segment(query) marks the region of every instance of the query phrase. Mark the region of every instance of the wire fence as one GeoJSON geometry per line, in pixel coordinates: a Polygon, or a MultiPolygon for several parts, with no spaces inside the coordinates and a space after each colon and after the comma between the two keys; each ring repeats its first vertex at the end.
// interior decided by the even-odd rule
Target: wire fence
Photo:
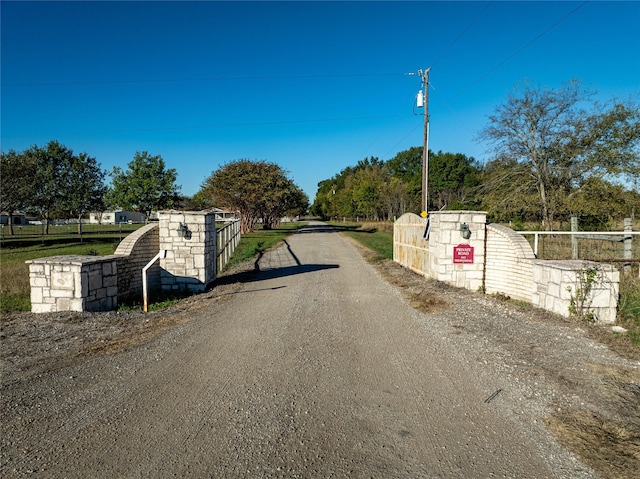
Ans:
{"type": "Polygon", "coordinates": [[[129,234],[145,225],[143,224],[132,224],[128,223],[108,224],[74,223],[52,224],[47,225],[43,223],[41,224],[17,225],[0,225],[0,240],[2,246],[15,246],[25,243],[31,243],[39,241],[43,244],[67,239],[70,241],[77,241],[82,242],[97,238],[104,236],[119,236],[121,240],[129,234]]]}
{"type": "Polygon", "coordinates": [[[617,268],[627,271],[637,271],[640,267],[640,232],[635,231],[613,232],[543,232],[521,231],[519,233],[528,240],[537,258],[548,260],[565,260],[569,259],[591,261],[614,264],[617,268]]]}

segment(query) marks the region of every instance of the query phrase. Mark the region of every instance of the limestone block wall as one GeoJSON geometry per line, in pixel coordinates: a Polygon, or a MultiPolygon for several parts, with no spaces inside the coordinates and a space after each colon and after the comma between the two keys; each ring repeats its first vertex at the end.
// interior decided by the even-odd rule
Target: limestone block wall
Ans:
{"type": "MultiPolygon", "coordinates": [[[[487,294],[501,293],[564,316],[570,315],[571,298],[575,297],[585,270],[594,266],[583,261],[545,261],[537,260],[529,244],[524,237],[509,228],[500,225],[486,224],[486,216],[484,212],[449,211],[430,213],[429,241],[424,240],[425,223],[423,219],[414,214],[407,214],[398,219],[394,226],[394,261],[424,276],[475,291],[482,287],[487,294]],[[468,251],[471,247],[474,253],[473,261],[460,262],[460,250],[468,251]],[[464,222],[469,228],[472,236],[467,240],[461,237],[460,226],[464,222]]],[[[619,272],[610,265],[597,264],[598,274],[590,295],[583,303],[599,322],[615,322],[619,289],[619,272]]]]}
{"type": "Polygon", "coordinates": [[[503,293],[513,298],[530,302],[533,289],[533,261],[535,256],[531,247],[524,237],[507,227],[490,223],[487,227],[486,262],[485,279],[485,292],[489,294],[503,293]]]}
{"type": "Polygon", "coordinates": [[[159,249],[167,251],[165,258],[160,259],[161,277],[161,286],[164,291],[184,291],[201,292],[216,279],[216,234],[215,213],[171,211],[159,212],[159,236],[160,240],[159,249]]]}
{"type": "Polygon", "coordinates": [[[115,309],[118,303],[117,262],[115,257],[75,256],[61,256],[44,258],[28,261],[30,278],[32,311],[38,313],[68,311],[104,311],[115,309]]]}
{"type": "Polygon", "coordinates": [[[442,212],[430,212],[429,217],[431,224],[429,238],[429,261],[428,276],[455,286],[477,291],[483,286],[484,254],[486,213],[469,211],[444,211],[442,212]],[[473,250],[473,261],[468,263],[455,263],[455,248],[460,245],[469,245],[473,250]],[[460,228],[462,224],[466,224],[471,232],[470,238],[466,239],[462,237],[460,228]]]}
{"type": "MultiPolygon", "coordinates": [[[[129,235],[118,245],[115,253],[118,271],[118,288],[119,302],[134,297],[141,298],[142,292],[142,270],[146,265],[159,251],[159,225],[155,223],[144,226],[129,235]]],[[[160,290],[160,266],[156,263],[149,269],[147,278],[149,291],[160,290]]]]}
{"type": "MultiPolygon", "coordinates": [[[[114,255],[105,257],[79,256],[52,257],[29,261],[32,308],[34,312],[79,311],[103,311],[115,309],[121,300],[142,295],[142,270],[162,249],[167,251],[165,258],[154,264],[147,272],[147,283],[150,291],[161,289],[168,291],[202,291],[215,280],[217,255],[215,213],[195,212],[169,212],[159,212],[160,224],[150,224],[127,236],[120,244],[114,255]]],[[[228,238],[226,245],[230,253],[239,240],[239,233],[228,238]]],[[[237,229],[238,223],[232,227],[237,229]]]]}
{"type": "Polygon", "coordinates": [[[412,213],[407,213],[398,218],[394,224],[393,259],[405,267],[415,272],[424,276],[429,276],[429,243],[425,236],[425,232],[427,224],[426,220],[417,215],[412,213]]]}
{"type": "Polygon", "coordinates": [[[592,313],[596,321],[607,323],[615,323],[619,290],[620,274],[612,265],[576,260],[552,261],[533,260],[532,265],[532,280],[534,287],[531,297],[531,304],[566,317],[570,315],[571,299],[579,297],[578,290],[588,288],[585,273],[589,268],[596,268],[597,272],[594,283],[588,287],[591,291],[582,304],[585,313],[592,313]]]}

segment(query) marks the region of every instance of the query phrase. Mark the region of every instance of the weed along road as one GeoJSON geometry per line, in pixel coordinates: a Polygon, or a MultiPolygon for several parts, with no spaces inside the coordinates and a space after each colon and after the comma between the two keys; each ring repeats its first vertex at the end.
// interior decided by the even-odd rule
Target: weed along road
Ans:
{"type": "Polygon", "coordinates": [[[24,410],[3,421],[2,477],[103,478],[157,478],[180,477],[211,478],[509,478],[595,477],[590,470],[557,444],[546,428],[532,392],[529,404],[522,391],[509,387],[490,361],[500,361],[491,350],[481,353],[456,341],[455,330],[410,307],[398,289],[386,282],[348,239],[321,223],[312,223],[277,249],[264,254],[255,273],[237,276],[243,282],[220,301],[210,301],[205,294],[185,313],[191,317],[153,340],[117,354],[99,354],[75,364],[40,374],[21,384],[2,405],[24,410]]]}

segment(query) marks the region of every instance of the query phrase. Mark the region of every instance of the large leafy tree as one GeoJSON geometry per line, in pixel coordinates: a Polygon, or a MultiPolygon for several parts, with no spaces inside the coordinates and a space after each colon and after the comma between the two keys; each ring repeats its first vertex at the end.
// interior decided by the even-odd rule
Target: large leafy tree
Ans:
{"type": "Polygon", "coordinates": [[[24,209],[32,205],[32,201],[35,191],[35,187],[34,178],[36,174],[36,164],[33,158],[18,152],[11,150],[6,153],[2,152],[0,155],[0,211],[7,212],[9,219],[9,227],[12,235],[13,233],[13,216],[14,212],[24,209]]]}
{"type": "MultiPolygon", "coordinates": [[[[400,152],[386,163],[392,177],[397,179],[404,187],[408,200],[407,208],[399,214],[401,214],[407,211],[417,211],[421,210],[422,172],[423,147],[412,147],[408,149],[400,152]]],[[[430,174],[434,168],[430,165],[430,174]]],[[[431,150],[428,154],[432,155],[431,150]]]]}
{"type": "Polygon", "coordinates": [[[151,156],[147,151],[137,152],[125,171],[118,167],[114,167],[111,173],[112,185],[106,196],[107,205],[113,208],[119,207],[144,212],[148,218],[152,211],[176,206],[180,201],[180,187],[176,185],[177,173],[175,169],[167,169],[164,161],[160,155],[151,156]]]}
{"type": "Polygon", "coordinates": [[[252,232],[261,219],[265,227],[270,228],[278,224],[283,216],[288,214],[294,216],[306,212],[308,205],[308,199],[301,189],[296,186],[283,169],[276,164],[265,161],[253,161],[246,159],[241,159],[226,164],[211,174],[203,183],[200,190],[196,195],[200,198],[210,198],[213,204],[219,207],[241,212],[241,232],[252,232]]]}
{"type": "Polygon", "coordinates": [[[85,153],[75,155],[72,150],[52,139],[44,148],[33,146],[22,154],[26,164],[35,166],[35,173],[31,180],[33,184],[32,195],[29,202],[30,206],[39,211],[41,217],[46,220],[46,232],[48,232],[49,223],[54,216],[81,218],[84,213],[100,207],[105,189],[104,184],[104,174],[96,160],[85,153]]]}
{"type": "Polygon", "coordinates": [[[638,201],[640,196],[618,184],[612,184],[598,177],[590,177],[570,194],[566,201],[568,209],[571,215],[580,217],[580,227],[591,226],[596,230],[606,229],[611,223],[613,219],[628,216],[633,216],[634,210],[638,205],[638,201]]]}
{"type": "Polygon", "coordinates": [[[388,176],[388,171],[383,161],[375,157],[371,157],[358,161],[354,167],[349,166],[333,177],[318,184],[318,190],[312,209],[312,213],[326,218],[339,216],[348,217],[360,216],[373,219],[383,214],[384,202],[381,196],[384,184],[388,176]]]}
{"type": "Polygon", "coordinates": [[[385,213],[383,193],[384,189],[384,185],[388,184],[389,177],[388,172],[383,163],[372,163],[363,168],[358,169],[354,174],[352,180],[352,192],[351,196],[357,215],[374,220],[380,220],[385,213]]]}
{"type": "Polygon", "coordinates": [[[73,193],[64,197],[60,203],[59,208],[71,217],[78,219],[78,225],[80,225],[80,221],[83,216],[90,211],[99,211],[103,209],[103,204],[104,196],[107,190],[104,184],[105,173],[100,167],[95,158],[89,157],[85,152],[77,156],[72,156],[68,169],[62,181],[65,190],[73,193]]]}
{"type": "Polygon", "coordinates": [[[473,159],[461,153],[445,153],[440,151],[435,154],[431,153],[429,163],[429,202],[432,207],[439,210],[443,208],[454,209],[469,208],[473,206],[473,192],[480,182],[478,176],[480,170],[473,159]]]}
{"type": "Polygon", "coordinates": [[[614,104],[609,108],[590,103],[592,92],[585,90],[579,82],[573,80],[556,90],[525,84],[521,86],[489,117],[489,124],[481,133],[480,138],[487,141],[495,154],[496,160],[506,166],[515,161],[517,168],[503,168],[499,180],[503,186],[504,200],[516,201],[524,195],[536,194],[540,210],[540,217],[547,228],[551,228],[557,215],[565,213],[568,209],[565,200],[571,192],[592,177],[607,177],[614,181],[623,181],[640,173],[640,156],[638,152],[640,141],[640,109],[631,102],[614,104]]]}

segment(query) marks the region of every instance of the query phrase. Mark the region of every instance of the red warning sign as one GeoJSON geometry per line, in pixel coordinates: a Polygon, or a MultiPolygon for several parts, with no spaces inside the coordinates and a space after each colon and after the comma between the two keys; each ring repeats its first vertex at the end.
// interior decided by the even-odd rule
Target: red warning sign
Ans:
{"type": "Polygon", "coordinates": [[[453,264],[474,264],[474,247],[467,244],[460,244],[454,247],[453,254],[453,264]]]}

